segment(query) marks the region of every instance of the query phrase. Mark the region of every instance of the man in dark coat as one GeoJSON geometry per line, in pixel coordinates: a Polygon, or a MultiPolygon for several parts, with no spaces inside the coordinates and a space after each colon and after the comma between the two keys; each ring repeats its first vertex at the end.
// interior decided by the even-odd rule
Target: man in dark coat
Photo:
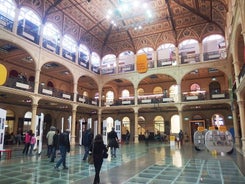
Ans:
{"type": "Polygon", "coordinates": [[[83,137],[83,142],[82,140],[84,147],[85,151],[84,153],[83,160],[85,161],[87,159],[89,152],[90,149],[92,144],[93,139],[93,135],[92,130],[90,127],[88,130],[87,129],[83,137]]]}
{"type": "Polygon", "coordinates": [[[111,151],[111,155],[112,159],[114,157],[115,159],[116,155],[116,149],[119,148],[118,139],[117,133],[115,131],[114,126],[111,131],[111,132],[108,133],[108,147],[110,147],[111,151]]]}
{"type": "Polygon", "coordinates": [[[68,167],[66,165],[66,154],[70,152],[70,144],[69,135],[70,131],[68,128],[66,131],[60,134],[59,139],[59,146],[61,157],[59,161],[57,163],[54,168],[58,170],[59,167],[62,163],[63,165],[63,169],[68,169],[68,167]]]}

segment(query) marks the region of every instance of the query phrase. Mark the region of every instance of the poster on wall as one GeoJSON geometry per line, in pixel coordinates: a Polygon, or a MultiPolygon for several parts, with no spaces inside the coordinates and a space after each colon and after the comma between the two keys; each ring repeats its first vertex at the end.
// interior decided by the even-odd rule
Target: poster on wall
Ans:
{"type": "Polygon", "coordinates": [[[121,143],[121,121],[117,120],[115,120],[115,131],[117,134],[119,140],[121,143]]]}
{"type": "Polygon", "coordinates": [[[96,121],[98,120],[94,121],[94,138],[98,133],[97,129],[98,127],[98,121],[96,121]]]}
{"type": "Polygon", "coordinates": [[[104,144],[107,145],[107,120],[103,120],[103,127],[102,132],[104,144]]]}
{"type": "Polygon", "coordinates": [[[0,109],[0,137],[1,135],[0,140],[0,150],[1,150],[3,149],[4,141],[5,128],[6,114],[6,110],[2,109],[0,109]]]}

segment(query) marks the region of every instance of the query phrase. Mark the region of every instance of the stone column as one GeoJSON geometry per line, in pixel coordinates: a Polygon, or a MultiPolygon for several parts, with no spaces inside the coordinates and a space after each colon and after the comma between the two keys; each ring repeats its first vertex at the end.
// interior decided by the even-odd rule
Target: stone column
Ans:
{"type": "Polygon", "coordinates": [[[181,64],[181,61],[179,57],[179,48],[177,47],[175,47],[175,53],[176,57],[175,55],[176,59],[176,64],[179,65],[181,64]]]}
{"type": "Polygon", "coordinates": [[[73,87],[74,88],[73,91],[74,96],[73,97],[73,101],[76,102],[77,102],[77,92],[78,94],[77,89],[77,82],[74,82],[73,87]]]}
{"type": "Polygon", "coordinates": [[[78,63],[79,55],[79,46],[80,45],[76,46],[75,57],[75,63],[79,65],[78,63]]]}
{"type": "Polygon", "coordinates": [[[98,110],[98,123],[97,128],[98,134],[99,134],[103,133],[101,132],[102,118],[101,120],[102,116],[101,110],[98,110]]]}
{"type": "Polygon", "coordinates": [[[138,97],[137,88],[134,88],[134,101],[135,105],[138,105],[138,97]]]}
{"type": "Polygon", "coordinates": [[[154,58],[153,56],[154,60],[154,68],[157,68],[157,62],[158,58],[157,51],[152,52],[154,53],[154,58]]]}
{"type": "Polygon", "coordinates": [[[18,23],[19,13],[20,15],[20,10],[21,9],[17,8],[15,10],[15,15],[13,25],[13,31],[12,29],[13,33],[17,34],[18,23]]]}
{"type": "Polygon", "coordinates": [[[183,115],[182,110],[180,110],[178,111],[179,115],[180,129],[181,131],[182,129],[184,133],[185,132],[187,131],[185,130],[183,130],[183,126],[184,128],[183,121],[183,115]]]}
{"type": "Polygon", "coordinates": [[[177,84],[178,88],[178,98],[177,102],[182,102],[182,98],[181,85],[179,84],[177,84]]]}
{"type": "Polygon", "coordinates": [[[204,61],[203,52],[203,44],[201,43],[199,43],[199,52],[200,56],[199,54],[200,60],[200,62],[203,62],[204,61]]]}
{"type": "Polygon", "coordinates": [[[235,145],[240,147],[241,145],[240,138],[241,138],[239,133],[238,126],[237,110],[236,103],[235,105],[233,101],[232,106],[232,110],[233,122],[235,137],[235,145]]]}
{"type": "Polygon", "coordinates": [[[245,154],[245,122],[244,124],[245,120],[245,112],[244,114],[245,110],[245,106],[244,108],[245,104],[245,101],[238,101],[239,110],[240,118],[241,135],[243,137],[241,138],[242,144],[242,151],[244,156],[245,154]]]}
{"type": "Polygon", "coordinates": [[[134,109],[134,115],[135,119],[134,128],[134,143],[138,143],[139,142],[138,129],[138,109],[134,109]]]}
{"type": "Polygon", "coordinates": [[[35,77],[34,86],[34,93],[37,94],[38,94],[39,85],[40,75],[40,71],[38,68],[35,73],[35,77]]]}
{"type": "Polygon", "coordinates": [[[71,141],[70,139],[71,145],[75,145],[75,139],[76,135],[75,137],[76,123],[76,119],[77,105],[73,105],[72,108],[72,114],[71,129],[71,141]]]}

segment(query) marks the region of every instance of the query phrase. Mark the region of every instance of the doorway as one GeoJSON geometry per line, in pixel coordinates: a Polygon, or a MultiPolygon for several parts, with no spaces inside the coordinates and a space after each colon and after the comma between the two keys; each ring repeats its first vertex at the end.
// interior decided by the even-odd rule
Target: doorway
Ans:
{"type": "Polygon", "coordinates": [[[190,130],[191,132],[190,133],[192,142],[194,142],[193,138],[194,134],[194,133],[199,129],[197,128],[201,126],[205,128],[205,121],[203,120],[191,120],[193,121],[189,121],[190,126],[190,130]]]}

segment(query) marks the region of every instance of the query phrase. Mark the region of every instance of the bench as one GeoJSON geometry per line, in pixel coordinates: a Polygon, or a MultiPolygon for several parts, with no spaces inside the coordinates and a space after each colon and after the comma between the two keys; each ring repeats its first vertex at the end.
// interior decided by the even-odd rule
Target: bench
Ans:
{"type": "Polygon", "coordinates": [[[2,154],[2,153],[6,153],[5,158],[7,159],[11,159],[12,154],[12,150],[10,149],[4,149],[0,150],[0,159],[2,154]]]}

